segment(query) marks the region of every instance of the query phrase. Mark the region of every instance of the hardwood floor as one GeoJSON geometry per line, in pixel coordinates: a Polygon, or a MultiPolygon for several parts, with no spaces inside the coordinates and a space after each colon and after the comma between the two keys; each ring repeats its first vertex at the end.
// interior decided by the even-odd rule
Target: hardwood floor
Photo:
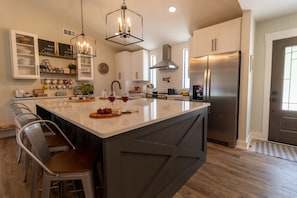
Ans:
{"type": "MultiPolygon", "coordinates": [[[[251,152],[228,148],[217,144],[208,143],[207,161],[175,195],[174,198],[195,198],[212,197],[217,198],[235,198],[239,197],[244,198],[253,197],[286,198],[297,197],[297,163],[287,161],[251,152]]],[[[0,190],[0,197],[6,198],[30,197],[30,180],[26,183],[22,183],[23,167],[23,162],[17,165],[16,158],[18,148],[14,138],[7,138],[5,139],[0,139],[0,190]]]]}
{"type": "Polygon", "coordinates": [[[249,198],[247,197],[287,198],[297,198],[297,163],[292,162],[255,153],[252,152],[229,148],[214,144],[208,143],[207,161],[176,194],[173,198],[191,198],[216,197],[225,198],[242,197],[249,198]]]}

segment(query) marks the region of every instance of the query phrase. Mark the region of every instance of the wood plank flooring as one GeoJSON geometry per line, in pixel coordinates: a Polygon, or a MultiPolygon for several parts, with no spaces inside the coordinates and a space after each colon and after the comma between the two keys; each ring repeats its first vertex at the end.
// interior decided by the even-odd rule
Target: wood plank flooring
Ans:
{"type": "Polygon", "coordinates": [[[207,161],[204,166],[197,171],[191,178],[176,194],[174,198],[201,198],[205,197],[234,198],[240,197],[249,198],[267,197],[268,198],[297,198],[297,163],[292,162],[251,152],[228,148],[218,145],[208,143],[207,161]]]}
{"type": "MultiPolygon", "coordinates": [[[[221,198],[256,198],[260,197],[277,198],[297,198],[297,163],[287,161],[255,153],[241,150],[229,148],[208,142],[207,161],[175,195],[174,198],[202,198],[206,197],[221,198]]],[[[0,198],[16,198],[21,197],[25,198],[30,197],[30,180],[26,183],[22,183],[23,169],[23,162],[17,165],[16,158],[18,148],[14,137],[10,138],[0,139],[0,198]]]]}

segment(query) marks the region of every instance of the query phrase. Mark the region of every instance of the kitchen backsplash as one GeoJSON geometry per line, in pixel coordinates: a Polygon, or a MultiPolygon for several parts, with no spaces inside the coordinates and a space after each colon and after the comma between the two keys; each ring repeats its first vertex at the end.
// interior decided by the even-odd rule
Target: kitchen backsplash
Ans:
{"type": "MultiPolygon", "coordinates": [[[[154,85],[154,86],[160,94],[161,93],[167,93],[168,89],[169,89],[173,88],[177,94],[180,94],[182,90],[182,80],[180,72],[181,69],[177,69],[179,70],[167,72],[169,71],[164,72],[159,70],[157,72],[157,85],[154,85]],[[166,81],[169,77],[169,81],[170,82],[166,81]]],[[[141,92],[143,92],[143,86],[145,86],[148,84],[150,84],[150,82],[132,82],[130,90],[133,90],[136,86],[141,88],[141,92]]]]}
{"type": "Polygon", "coordinates": [[[175,89],[176,93],[180,93],[182,88],[182,70],[180,67],[178,70],[172,71],[166,71],[158,70],[157,73],[157,88],[158,92],[167,92],[169,87],[175,89]],[[165,80],[169,78],[169,82],[165,80]]]}

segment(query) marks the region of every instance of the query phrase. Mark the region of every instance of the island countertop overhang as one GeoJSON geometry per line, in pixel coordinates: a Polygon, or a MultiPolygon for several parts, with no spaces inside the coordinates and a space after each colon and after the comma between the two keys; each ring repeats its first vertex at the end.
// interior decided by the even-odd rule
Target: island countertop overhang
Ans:
{"type": "MultiPolygon", "coordinates": [[[[95,112],[99,108],[103,108],[109,105],[108,101],[102,100],[96,100],[92,102],[75,103],[69,102],[66,98],[65,100],[43,101],[37,101],[38,106],[63,119],[74,124],[79,127],[101,138],[108,138],[117,135],[152,124],[178,116],[201,109],[206,108],[211,105],[209,103],[184,101],[171,101],[154,99],[140,98],[141,99],[130,100],[127,105],[127,109],[133,112],[130,114],[123,114],[123,115],[110,118],[91,118],[89,113],[95,112]]],[[[121,101],[116,101],[119,103],[114,105],[116,106],[121,107],[121,101]]]]}

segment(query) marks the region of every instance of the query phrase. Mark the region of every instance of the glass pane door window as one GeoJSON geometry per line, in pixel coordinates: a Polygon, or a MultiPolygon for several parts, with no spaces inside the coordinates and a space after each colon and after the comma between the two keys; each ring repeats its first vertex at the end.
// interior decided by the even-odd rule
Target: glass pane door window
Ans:
{"type": "Polygon", "coordinates": [[[294,46],[289,46],[285,48],[284,72],[283,83],[283,89],[282,106],[282,110],[291,111],[297,111],[297,47],[296,45],[294,46]]]}

